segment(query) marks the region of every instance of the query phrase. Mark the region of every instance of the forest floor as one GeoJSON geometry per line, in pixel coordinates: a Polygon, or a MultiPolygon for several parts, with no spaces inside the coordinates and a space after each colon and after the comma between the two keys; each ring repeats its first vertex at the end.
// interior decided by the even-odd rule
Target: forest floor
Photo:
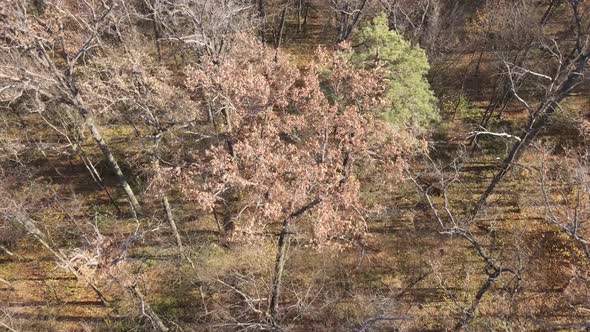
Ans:
{"type": "MultiPolygon", "coordinates": [[[[376,178],[373,184],[366,192],[366,199],[389,203],[386,211],[369,223],[370,243],[363,249],[348,249],[341,253],[315,252],[305,247],[305,241],[295,238],[291,247],[287,270],[287,286],[307,285],[309,290],[329,289],[332,297],[316,299],[331,307],[332,320],[350,321],[351,327],[378,312],[404,318],[395,324],[396,328],[413,327],[439,329],[438,316],[456,316],[467,305],[485,279],[482,270],[484,265],[465,241],[439,234],[435,224],[411,185],[405,184],[395,193],[382,191],[376,178]],[[383,300],[374,304],[374,298],[383,300]]],[[[197,277],[185,261],[179,266],[173,238],[167,229],[139,240],[129,252],[129,259],[140,264],[144,275],[153,276],[155,280],[143,280],[148,302],[169,322],[191,322],[196,330],[216,331],[224,327],[198,325],[204,320],[228,308],[202,307],[193,303],[221,303],[225,293],[202,291],[210,284],[229,283],[237,278],[236,270],[255,268],[256,274],[247,277],[269,280],[274,254],[274,238],[270,237],[257,249],[248,245],[226,248],[218,244],[218,229],[211,216],[203,217],[175,208],[179,230],[200,273],[197,277]]],[[[89,287],[58,266],[52,254],[32,240],[10,249],[14,254],[0,253],[0,287],[0,321],[24,331],[60,331],[125,330],[133,328],[119,324],[116,312],[101,303],[89,287]]],[[[518,296],[528,299],[527,313],[537,321],[536,330],[547,323],[566,323],[573,319],[590,320],[590,312],[571,313],[560,304],[562,294],[556,291],[566,286],[561,269],[564,261],[575,259],[566,248],[576,251],[563,236],[545,227],[536,203],[530,199],[537,188],[530,170],[523,167],[512,170],[508,181],[500,185],[487,210],[488,230],[472,229],[482,235],[491,230],[498,231],[499,244],[507,237],[521,236],[520,229],[535,229],[523,240],[539,250],[531,256],[544,262],[526,271],[526,277],[535,281],[533,287],[523,289],[518,296]]],[[[83,199],[81,213],[99,215],[101,232],[123,239],[133,231],[134,221],[116,215],[105,192],[92,181],[79,158],[67,162],[56,156],[39,157],[39,175],[49,187],[53,187],[75,204],[77,199],[83,199]]],[[[308,62],[318,45],[332,45],[335,35],[326,1],[313,1],[307,26],[298,34],[293,22],[288,23],[284,48],[300,63],[308,62]]],[[[454,194],[457,208],[478,198],[493,174],[505,149],[490,149],[499,145],[497,141],[482,142],[486,154],[477,154],[461,167],[461,181],[454,194]]],[[[60,209],[38,211],[38,217],[48,224],[39,226],[46,230],[61,229],[62,233],[49,234],[50,243],[58,247],[62,244],[82,240],[67,238],[77,224],[66,212],[76,213],[68,205],[60,209]]],[[[465,122],[470,114],[458,114],[453,121],[448,120],[434,143],[443,160],[446,152],[460,149],[467,133],[465,122]]],[[[511,302],[506,288],[496,287],[480,304],[480,320],[502,321],[499,304],[511,302]]],[[[141,145],[128,128],[104,128],[118,131],[129,130],[125,139],[111,142],[116,154],[132,159],[136,153],[128,148],[141,145]]],[[[106,187],[121,208],[126,209],[122,193],[112,178],[105,176],[106,187]]],[[[297,326],[300,331],[323,326],[328,330],[330,322],[309,312],[307,326],[297,326]]],[[[84,147],[102,174],[106,174],[106,168],[94,146],[89,141],[84,147]]],[[[287,291],[285,307],[296,305],[299,294],[287,291]]],[[[480,113],[486,100],[474,101],[471,112],[480,113]]],[[[506,257],[518,256],[518,248],[504,247],[506,257]]],[[[141,220],[154,229],[160,225],[156,219],[141,220]]],[[[36,140],[48,141],[49,134],[40,133],[36,140]]],[[[511,281],[503,278],[499,283],[508,287],[511,281]]],[[[308,305],[314,299],[306,298],[308,305]]]]}

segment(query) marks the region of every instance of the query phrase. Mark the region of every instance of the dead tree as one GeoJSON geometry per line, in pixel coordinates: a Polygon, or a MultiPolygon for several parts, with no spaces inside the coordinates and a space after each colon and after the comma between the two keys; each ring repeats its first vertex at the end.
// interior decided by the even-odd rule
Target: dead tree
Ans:
{"type": "MultiPolygon", "coordinates": [[[[478,305],[491,288],[503,274],[513,275],[513,280],[520,281],[520,276],[518,270],[506,267],[498,255],[494,250],[494,246],[488,248],[481,239],[469,230],[473,222],[468,213],[463,215],[457,213],[452,205],[449,195],[449,189],[459,182],[459,173],[460,165],[458,165],[459,159],[457,159],[449,166],[450,170],[446,172],[427,156],[427,162],[430,163],[433,170],[430,177],[438,176],[438,187],[441,188],[440,198],[435,198],[428,189],[423,186],[420,182],[420,175],[415,175],[408,171],[410,180],[414,183],[416,189],[426,202],[439,227],[439,233],[453,237],[460,237],[467,241],[479,257],[484,263],[483,271],[486,279],[477,292],[471,301],[470,305],[465,309],[454,327],[454,331],[459,331],[467,327],[475,315],[478,305]]],[[[495,232],[487,232],[492,239],[492,242],[495,237],[495,232]]]]}
{"type": "Polygon", "coordinates": [[[88,22],[85,26],[87,30],[82,33],[87,36],[83,44],[74,53],[68,53],[63,40],[48,40],[41,35],[26,33],[29,25],[39,22],[37,29],[43,29],[43,23],[38,20],[34,22],[24,8],[16,5],[12,7],[13,21],[8,22],[7,31],[15,31],[1,39],[5,58],[9,63],[4,67],[9,69],[0,78],[10,82],[10,87],[16,90],[32,85],[37,92],[46,98],[52,100],[57,100],[77,111],[90,133],[127,196],[134,216],[141,211],[141,207],[118,162],[95,122],[92,111],[80,93],[76,75],[76,70],[82,59],[90,55],[92,50],[101,46],[100,35],[109,24],[107,18],[114,5],[104,8],[101,14],[96,16],[94,22],[88,22]],[[23,27],[23,31],[14,29],[13,24],[23,27]],[[55,53],[61,54],[61,59],[56,59],[55,53]]]}
{"type": "Polygon", "coordinates": [[[548,224],[556,227],[561,232],[568,236],[583,252],[586,258],[590,260],[590,233],[588,227],[590,216],[590,158],[589,151],[576,152],[572,151],[563,156],[550,157],[551,150],[540,147],[543,157],[538,169],[539,175],[539,182],[545,214],[544,218],[548,224]]]}
{"type": "Polygon", "coordinates": [[[341,42],[346,40],[349,38],[360,19],[367,4],[367,0],[331,0],[332,9],[336,15],[337,23],[337,42],[341,42]]]}
{"type": "Polygon", "coordinates": [[[299,33],[303,31],[303,27],[306,25],[307,21],[307,17],[309,8],[309,4],[308,0],[295,0],[296,2],[295,8],[296,8],[297,30],[298,34],[299,33]]]}
{"type": "Polygon", "coordinates": [[[405,36],[413,44],[420,42],[422,47],[428,50],[434,45],[436,38],[440,31],[442,5],[440,0],[421,0],[417,1],[397,0],[380,0],[381,5],[387,15],[389,23],[390,29],[394,30],[405,36]]]}
{"type": "Polygon", "coordinates": [[[169,0],[158,0],[158,7],[154,7],[153,17],[157,19],[158,32],[161,39],[168,41],[173,45],[180,43],[182,47],[193,51],[198,55],[207,55],[217,62],[222,61],[224,55],[232,45],[232,41],[235,34],[240,32],[255,31],[257,24],[257,16],[264,22],[266,18],[264,0],[260,0],[257,5],[248,0],[213,1],[201,0],[185,0],[181,1],[169,0]]]}
{"type": "MultiPolygon", "coordinates": [[[[482,38],[484,42],[474,46],[479,48],[479,58],[475,67],[473,77],[479,81],[480,65],[484,53],[493,50],[496,58],[495,62],[499,72],[495,81],[491,97],[478,125],[487,128],[494,115],[500,120],[506,109],[515,101],[515,95],[528,88],[527,84],[531,81],[531,77],[527,75],[516,77],[509,77],[504,64],[508,62],[520,67],[528,66],[534,61],[535,51],[543,37],[543,30],[553,10],[554,2],[550,4],[543,19],[539,22],[535,4],[528,1],[511,3],[503,2],[491,2],[484,5],[481,9],[483,17],[482,38]]],[[[473,147],[473,153],[477,145],[477,137],[473,137],[470,143],[473,147]]]]}
{"type": "Polygon", "coordinates": [[[526,108],[529,114],[527,122],[521,129],[521,133],[518,140],[513,144],[508,154],[503,161],[499,169],[480,198],[473,213],[474,217],[486,203],[489,197],[511,168],[528,148],[536,139],[539,133],[548,125],[555,114],[563,110],[560,104],[584,79],[588,71],[588,62],[590,58],[590,46],[589,31],[590,25],[582,26],[586,23],[581,9],[580,2],[576,0],[569,1],[572,14],[574,37],[574,41],[569,52],[564,53],[556,40],[552,39],[550,44],[546,44],[542,47],[556,63],[552,74],[537,72],[506,62],[504,63],[506,67],[510,81],[510,86],[515,99],[526,108]],[[543,83],[544,94],[537,107],[520,96],[514,79],[525,75],[531,76],[543,83]]]}
{"type": "Polygon", "coordinates": [[[9,202],[10,206],[5,208],[1,216],[6,219],[19,225],[31,236],[36,239],[39,243],[49,251],[59,263],[62,266],[69,272],[76,277],[76,279],[88,285],[92,289],[99,299],[104,305],[109,305],[109,302],[103,293],[93,281],[91,278],[72,265],[69,259],[58,250],[53,248],[47,240],[44,234],[39,229],[36,224],[22,208],[18,206],[13,202],[9,202]]]}

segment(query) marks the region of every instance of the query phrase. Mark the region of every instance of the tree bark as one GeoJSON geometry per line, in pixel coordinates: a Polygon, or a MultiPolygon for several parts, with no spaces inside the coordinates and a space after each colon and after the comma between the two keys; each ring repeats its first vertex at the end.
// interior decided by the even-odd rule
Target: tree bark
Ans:
{"type": "Polygon", "coordinates": [[[278,322],[278,308],[282,282],[282,278],[284,270],[284,266],[286,261],[287,246],[289,238],[289,226],[292,221],[317,205],[321,203],[321,198],[316,198],[304,206],[287,217],[283,222],[277,246],[278,250],[275,263],[274,276],[272,284],[271,295],[269,311],[273,326],[277,326],[278,322]]]}
{"type": "Polygon", "coordinates": [[[261,43],[264,45],[266,42],[265,30],[266,28],[266,17],[265,4],[265,0],[258,0],[258,10],[261,21],[260,33],[261,43]]]}
{"type": "Polygon", "coordinates": [[[175,237],[178,248],[181,255],[184,252],[183,247],[182,240],[176,226],[173,215],[167,196],[164,194],[162,194],[162,200],[166,213],[166,217],[168,222],[175,237]]]}
{"type": "Polygon", "coordinates": [[[24,228],[29,235],[31,235],[57,259],[62,266],[63,266],[80,281],[88,285],[92,289],[99,299],[105,306],[109,306],[109,302],[105,296],[93,282],[87,277],[71,266],[69,260],[61,254],[61,252],[54,250],[45,239],[45,235],[39,230],[32,219],[23,211],[17,210],[19,211],[9,211],[5,216],[19,224],[24,228]]]}
{"type": "Polygon", "coordinates": [[[101,135],[92,118],[89,116],[87,111],[81,111],[80,112],[84,119],[87,127],[90,131],[93,138],[101,150],[104,157],[115,174],[119,183],[123,188],[128,198],[134,217],[141,213],[141,207],[134,193],[120,167],[116,159],[112,153],[108,145],[101,135]]]}
{"type": "Polygon", "coordinates": [[[524,129],[524,134],[520,135],[520,140],[514,143],[508,155],[504,160],[500,169],[496,174],[480,198],[473,213],[474,218],[485,204],[490,195],[494,192],[495,188],[502,180],[514,163],[518,161],[528,146],[534,141],[541,130],[546,127],[555,112],[559,102],[562,100],[582,81],[588,59],[590,58],[590,49],[587,49],[571,64],[568,72],[564,73],[565,77],[554,93],[547,97],[545,100],[529,118],[528,122],[524,129]]]}
{"type": "Polygon", "coordinates": [[[480,302],[484,295],[485,295],[501,273],[501,270],[496,270],[489,274],[487,279],[485,283],[481,286],[471,304],[471,305],[459,321],[454,328],[454,331],[459,331],[469,324],[480,302]]]}

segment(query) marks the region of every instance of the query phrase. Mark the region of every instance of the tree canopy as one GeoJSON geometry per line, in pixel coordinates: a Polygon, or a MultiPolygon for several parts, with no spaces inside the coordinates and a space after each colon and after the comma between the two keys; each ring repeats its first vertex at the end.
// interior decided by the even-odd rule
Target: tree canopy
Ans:
{"type": "Polygon", "coordinates": [[[386,92],[385,96],[387,103],[377,111],[389,122],[398,126],[408,124],[423,128],[440,118],[437,106],[437,100],[433,93],[426,77],[430,68],[429,62],[425,52],[420,48],[411,44],[395,31],[389,29],[386,16],[382,14],[376,17],[359,31],[353,41],[354,51],[350,53],[351,60],[359,67],[383,67],[386,71],[386,92]]]}

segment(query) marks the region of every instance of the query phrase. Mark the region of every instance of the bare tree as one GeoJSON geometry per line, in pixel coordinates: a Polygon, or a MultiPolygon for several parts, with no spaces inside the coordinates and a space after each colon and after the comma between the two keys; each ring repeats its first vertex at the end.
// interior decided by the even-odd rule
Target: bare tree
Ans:
{"type": "Polygon", "coordinates": [[[332,9],[336,15],[337,25],[337,41],[340,42],[347,40],[353,32],[353,30],[358,23],[367,5],[368,0],[331,0],[332,9]]]}
{"type": "Polygon", "coordinates": [[[162,39],[173,42],[177,41],[200,54],[204,54],[212,58],[217,62],[222,61],[223,56],[232,45],[232,40],[237,32],[243,33],[254,30],[257,25],[256,15],[258,11],[264,13],[264,3],[260,2],[258,6],[247,0],[216,1],[198,0],[184,0],[180,1],[158,0],[157,6],[151,6],[156,26],[161,27],[159,31],[162,39]]]}
{"type": "MultiPolygon", "coordinates": [[[[96,49],[101,47],[101,37],[108,26],[108,16],[115,4],[103,7],[100,13],[95,12],[100,8],[90,8],[92,15],[92,21],[84,22],[84,28],[79,37],[82,41],[80,45],[71,46],[65,44],[65,39],[51,35],[47,37],[43,22],[32,18],[22,3],[13,0],[10,7],[11,19],[4,28],[5,34],[2,40],[2,65],[5,71],[0,77],[5,83],[7,89],[17,94],[27,87],[31,87],[46,100],[58,101],[77,111],[116,177],[127,196],[133,213],[137,214],[142,209],[118,162],[95,122],[92,111],[81,94],[76,74],[78,65],[96,49]],[[56,52],[62,58],[56,58],[56,52]]],[[[59,8],[51,8],[59,12],[59,8]]]]}
{"type": "Polygon", "coordinates": [[[418,1],[390,0],[380,0],[382,7],[387,14],[389,22],[390,28],[404,35],[410,41],[415,44],[422,40],[422,46],[430,45],[435,38],[439,31],[441,4],[441,0],[422,0],[418,1]]]}
{"type": "MultiPolygon", "coordinates": [[[[536,71],[540,64],[535,61],[536,57],[535,50],[543,38],[543,30],[546,20],[539,24],[539,18],[542,13],[537,5],[531,1],[521,1],[515,2],[500,0],[484,3],[478,10],[478,16],[472,28],[478,36],[473,42],[477,58],[473,72],[473,76],[476,80],[480,79],[484,54],[492,52],[494,56],[492,62],[493,69],[489,75],[495,74],[490,100],[482,116],[479,126],[488,127],[494,114],[500,119],[506,109],[513,104],[515,91],[520,92],[529,89],[527,85],[530,81],[527,75],[516,78],[509,76],[504,63],[508,62],[520,67],[528,67],[536,71]]],[[[483,92],[478,82],[476,94],[483,92]]],[[[477,142],[477,137],[473,137],[471,144],[475,146],[477,142]]]]}
{"type": "Polygon", "coordinates": [[[588,151],[577,152],[574,150],[570,151],[563,156],[551,156],[552,151],[540,146],[542,157],[539,169],[539,182],[545,214],[545,220],[551,225],[555,226],[574,241],[583,251],[586,257],[590,261],[590,228],[588,222],[590,215],[590,161],[588,151]]]}
{"type": "Polygon", "coordinates": [[[514,143],[496,174],[480,198],[474,212],[474,216],[485,205],[488,198],[507,173],[514,163],[518,161],[522,155],[539,134],[549,123],[555,114],[563,110],[560,104],[584,79],[590,57],[590,47],[588,15],[578,1],[573,0],[568,2],[570,7],[573,30],[572,34],[574,38],[572,44],[567,41],[561,46],[554,38],[543,44],[542,48],[553,61],[552,72],[548,73],[537,72],[511,63],[505,62],[510,84],[510,88],[515,98],[528,112],[528,119],[526,123],[521,129],[520,139],[514,143]],[[541,87],[543,94],[536,107],[533,102],[527,101],[518,93],[517,80],[524,76],[534,77],[541,87]],[[571,50],[566,53],[563,49],[569,44],[571,50]]]}
{"type": "Polygon", "coordinates": [[[429,168],[433,173],[432,177],[438,179],[438,183],[425,185],[420,183],[419,176],[410,173],[410,180],[414,183],[415,187],[425,200],[429,209],[438,225],[440,234],[444,234],[453,237],[458,236],[468,242],[477,255],[484,263],[483,270],[486,280],[480,287],[471,301],[470,305],[465,309],[454,327],[454,331],[460,331],[467,327],[473,318],[480,302],[502,275],[506,274],[514,276],[510,282],[520,280],[519,267],[507,267],[500,253],[496,251],[494,245],[489,245],[495,241],[496,234],[494,230],[489,231],[483,238],[473,233],[471,229],[475,223],[467,213],[461,214],[457,212],[456,207],[452,204],[449,192],[451,187],[460,184],[459,172],[461,167],[460,162],[461,158],[457,158],[448,166],[446,170],[439,166],[431,158],[425,157],[431,166],[429,168]],[[434,196],[433,188],[437,188],[436,192],[440,194],[438,198],[434,196]]]}

